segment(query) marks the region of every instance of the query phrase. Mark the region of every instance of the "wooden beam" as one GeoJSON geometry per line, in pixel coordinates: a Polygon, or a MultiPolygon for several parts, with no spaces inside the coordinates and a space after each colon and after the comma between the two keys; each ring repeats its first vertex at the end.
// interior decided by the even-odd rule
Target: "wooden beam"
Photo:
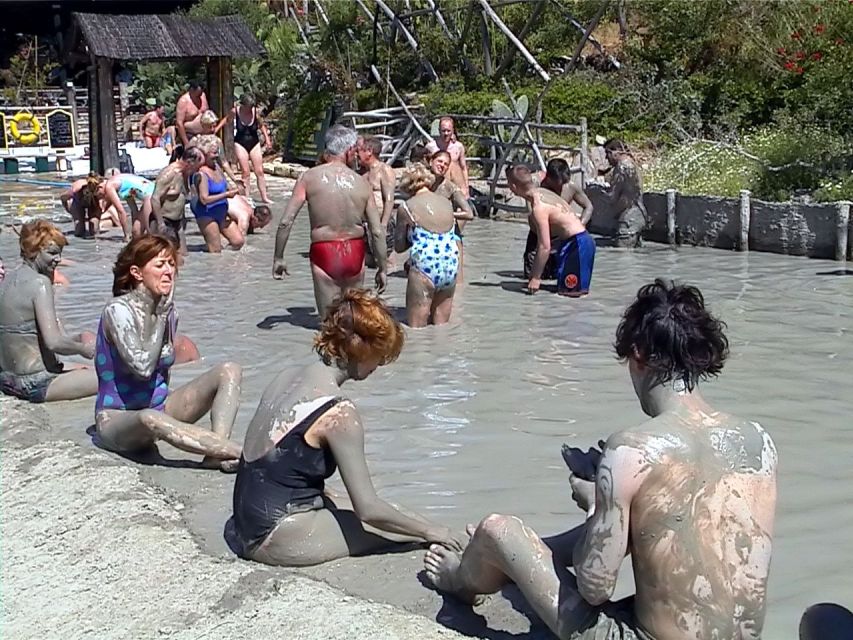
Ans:
{"type": "Polygon", "coordinates": [[[499,17],[486,0],[479,0],[479,2],[484,14],[488,16],[518,50],[527,61],[542,78],[546,82],[550,81],[550,76],[539,64],[534,57],[524,45],[513,33],[499,17]]]}
{"type": "MultiPolygon", "coordinates": [[[[97,92],[97,98],[96,102],[97,118],[94,129],[98,144],[94,148],[90,143],[90,153],[98,155],[97,159],[93,158],[93,164],[101,174],[108,168],[119,168],[119,161],[115,114],[115,103],[113,94],[112,73],[112,59],[99,57],[94,57],[97,92]]],[[[90,137],[93,131],[90,127],[90,137]]]]}
{"type": "MultiPolygon", "coordinates": [[[[573,15],[569,12],[556,0],[550,0],[553,5],[567,18],[572,25],[582,33],[585,33],[585,27],[573,17],[573,15]]],[[[602,44],[596,39],[590,35],[587,40],[594,45],[602,54],[606,55],[609,60],[614,66],[617,69],[621,68],[621,64],[613,55],[606,53],[602,44]]]]}
{"type": "Polygon", "coordinates": [[[374,77],[378,82],[386,84],[389,89],[393,94],[415,127],[425,138],[432,139],[432,135],[425,131],[391,82],[390,79],[382,77],[375,65],[371,65],[370,69],[374,77]]]}
{"type": "MultiPolygon", "coordinates": [[[[215,57],[210,59],[207,65],[207,93],[210,107],[220,118],[225,117],[232,118],[233,98],[232,59],[223,57],[215,57]]],[[[228,162],[236,162],[233,139],[233,122],[229,120],[228,124],[221,129],[222,140],[228,162]]]]}
{"type": "MultiPolygon", "coordinates": [[[[540,18],[546,5],[547,0],[538,0],[533,9],[528,19],[517,36],[518,40],[523,44],[523,40],[540,18]]],[[[515,47],[508,47],[495,73],[496,77],[501,77],[511,63],[517,51],[515,47]]]]}
{"type": "MultiPolygon", "coordinates": [[[[544,159],[537,145],[537,142],[533,136],[528,125],[524,124],[525,135],[528,140],[539,165],[543,171],[546,167],[544,159]]],[[[516,107],[514,94],[505,78],[502,78],[502,82],[506,93],[509,99],[509,105],[517,118],[521,119],[522,117],[516,107]]]]}
{"type": "Polygon", "coordinates": [[[484,71],[485,75],[491,77],[494,72],[491,54],[491,40],[486,19],[482,11],[480,13],[480,21],[481,39],[484,56],[484,71]]]}

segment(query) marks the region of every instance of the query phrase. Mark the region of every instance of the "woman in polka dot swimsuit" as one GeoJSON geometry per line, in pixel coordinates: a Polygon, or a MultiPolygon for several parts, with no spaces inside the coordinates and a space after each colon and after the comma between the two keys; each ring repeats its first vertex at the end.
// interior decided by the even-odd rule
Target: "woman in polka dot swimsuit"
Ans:
{"type": "Polygon", "coordinates": [[[176,273],[176,249],[167,238],[148,235],[133,240],[119,253],[114,270],[113,299],[104,309],[98,329],[95,361],[98,378],[98,391],[95,410],[96,425],[99,438],[106,447],[119,452],[132,452],[151,448],[155,441],[161,439],[184,451],[204,455],[203,465],[226,470],[234,470],[241,454],[241,447],[229,439],[239,404],[241,367],[233,363],[221,364],[171,393],[169,389],[170,368],[175,362],[175,343],[177,316],[173,306],[174,284],[176,273]],[[212,431],[192,425],[210,410],[212,431]]]}
{"type": "Polygon", "coordinates": [[[429,169],[419,162],[406,169],[401,181],[401,189],[410,194],[410,198],[398,208],[395,244],[396,251],[401,253],[410,248],[410,265],[406,297],[407,316],[408,324],[413,327],[423,327],[429,323],[440,324],[448,322],[451,312],[459,266],[459,252],[454,233],[455,218],[452,204],[447,198],[430,191],[435,177],[429,169]]]}

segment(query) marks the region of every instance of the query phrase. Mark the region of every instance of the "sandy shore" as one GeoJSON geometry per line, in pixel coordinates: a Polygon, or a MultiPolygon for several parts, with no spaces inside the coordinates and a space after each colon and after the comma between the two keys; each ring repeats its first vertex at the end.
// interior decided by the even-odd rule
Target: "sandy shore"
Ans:
{"type": "Polygon", "coordinates": [[[464,637],[423,617],[403,612],[390,606],[355,598],[296,572],[272,571],[260,565],[210,556],[199,549],[182,517],[184,506],[174,495],[142,482],[138,468],[70,441],[42,441],[47,412],[3,396],[0,400],[2,443],[2,565],[3,636],[10,638],[161,638],[192,639],[232,637],[305,639],[358,638],[447,639],[464,637]]]}

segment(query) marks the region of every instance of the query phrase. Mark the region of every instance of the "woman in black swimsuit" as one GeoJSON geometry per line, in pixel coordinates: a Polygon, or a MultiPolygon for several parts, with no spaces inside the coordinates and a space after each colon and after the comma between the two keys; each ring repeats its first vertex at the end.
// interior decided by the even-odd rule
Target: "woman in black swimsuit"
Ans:
{"type": "Polygon", "coordinates": [[[245,93],[241,96],[239,105],[235,105],[234,110],[235,134],[234,133],[235,151],[240,167],[247,197],[249,193],[251,170],[255,173],[262,202],[269,204],[273,201],[268,198],[265,176],[263,168],[263,159],[262,152],[270,149],[270,137],[266,126],[258,114],[254,99],[250,94],[245,93]],[[260,141],[259,132],[264,136],[263,146],[260,141]]]}
{"type": "Polygon", "coordinates": [[[365,461],[363,424],[353,402],[341,396],[341,384],[348,380],[364,380],[381,365],[389,363],[398,357],[404,341],[403,329],[380,300],[367,290],[350,290],[330,306],[314,345],[322,360],[297,372],[281,372],[266,389],[248,429],[234,487],[233,516],[226,525],[225,536],[230,547],[241,557],[273,565],[304,566],[317,564],[344,557],[374,553],[404,542],[432,541],[460,551],[468,537],[383,501],[376,493],[365,461]],[[339,468],[349,498],[326,493],[323,482],[339,468]]]}

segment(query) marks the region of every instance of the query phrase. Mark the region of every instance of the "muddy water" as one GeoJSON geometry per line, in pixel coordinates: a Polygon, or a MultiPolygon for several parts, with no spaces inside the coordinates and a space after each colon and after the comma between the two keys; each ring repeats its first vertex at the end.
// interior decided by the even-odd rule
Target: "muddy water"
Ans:
{"type": "MultiPolygon", "coordinates": [[[[640,285],[659,275],[700,285],[711,307],[728,323],[732,355],[721,378],[704,387],[711,404],[759,420],[774,436],[780,453],[779,505],[766,634],[768,638],[794,637],[798,617],[808,604],[829,600],[853,604],[853,524],[849,386],[853,356],[852,277],[829,275],[839,264],[758,253],[748,255],[690,248],[674,251],[656,244],[631,254],[601,248],[597,257],[592,296],[579,302],[543,293],[531,298],[520,293],[519,255],[527,230],[520,224],[476,222],[466,228],[466,284],[459,291],[451,325],[411,332],[400,360],[363,382],[346,388],[365,418],[368,460],[381,494],[459,527],[493,511],[516,513],[542,534],[555,532],[579,523],[558,449],[563,441],[585,446],[613,431],[643,421],[626,369],[615,360],[610,346],[620,314],[640,285]]],[[[244,366],[243,400],[234,436],[241,439],[267,380],[281,369],[311,362],[310,340],[316,323],[307,257],[307,216],[298,220],[287,254],[292,276],[283,283],[269,277],[272,235],[256,236],[241,254],[191,254],[181,274],[176,299],[181,329],[197,342],[206,360],[175,370],[174,385],[183,383],[218,361],[235,360],[244,366]]],[[[485,620],[467,617],[424,589],[415,578],[420,553],[348,561],[307,571],[355,593],[396,604],[488,637],[509,637],[528,628],[529,622],[500,599],[484,608],[485,620]],[[482,623],[505,631],[486,634],[482,623]]],[[[230,508],[232,478],[211,472],[153,464],[144,469],[146,479],[176,493],[199,540],[213,553],[226,554],[220,530],[230,508]]],[[[96,242],[73,240],[64,255],[76,263],[65,270],[73,286],[57,293],[57,305],[68,330],[94,329],[111,284],[110,265],[121,243],[114,237],[96,242]]],[[[84,429],[92,423],[92,402],[80,401],[51,408],[50,432],[88,442],[84,429]]],[[[404,306],[404,279],[391,276],[387,298],[395,308],[404,306]]],[[[0,250],[10,268],[16,261],[15,237],[3,232],[0,250]]],[[[280,212],[287,183],[276,181],[272,188],[280,212]]],[[[161,454],[173,464],[186,456],[162,445],[161,454]]],[[[0,184],[0,207],[8,214],[5,185],[0,184]]],[[[191,249],[202,244],[197,233],[190,237],[191,249]]],[[[631,592],[628,575],[618,592],[631,592]]]]}

